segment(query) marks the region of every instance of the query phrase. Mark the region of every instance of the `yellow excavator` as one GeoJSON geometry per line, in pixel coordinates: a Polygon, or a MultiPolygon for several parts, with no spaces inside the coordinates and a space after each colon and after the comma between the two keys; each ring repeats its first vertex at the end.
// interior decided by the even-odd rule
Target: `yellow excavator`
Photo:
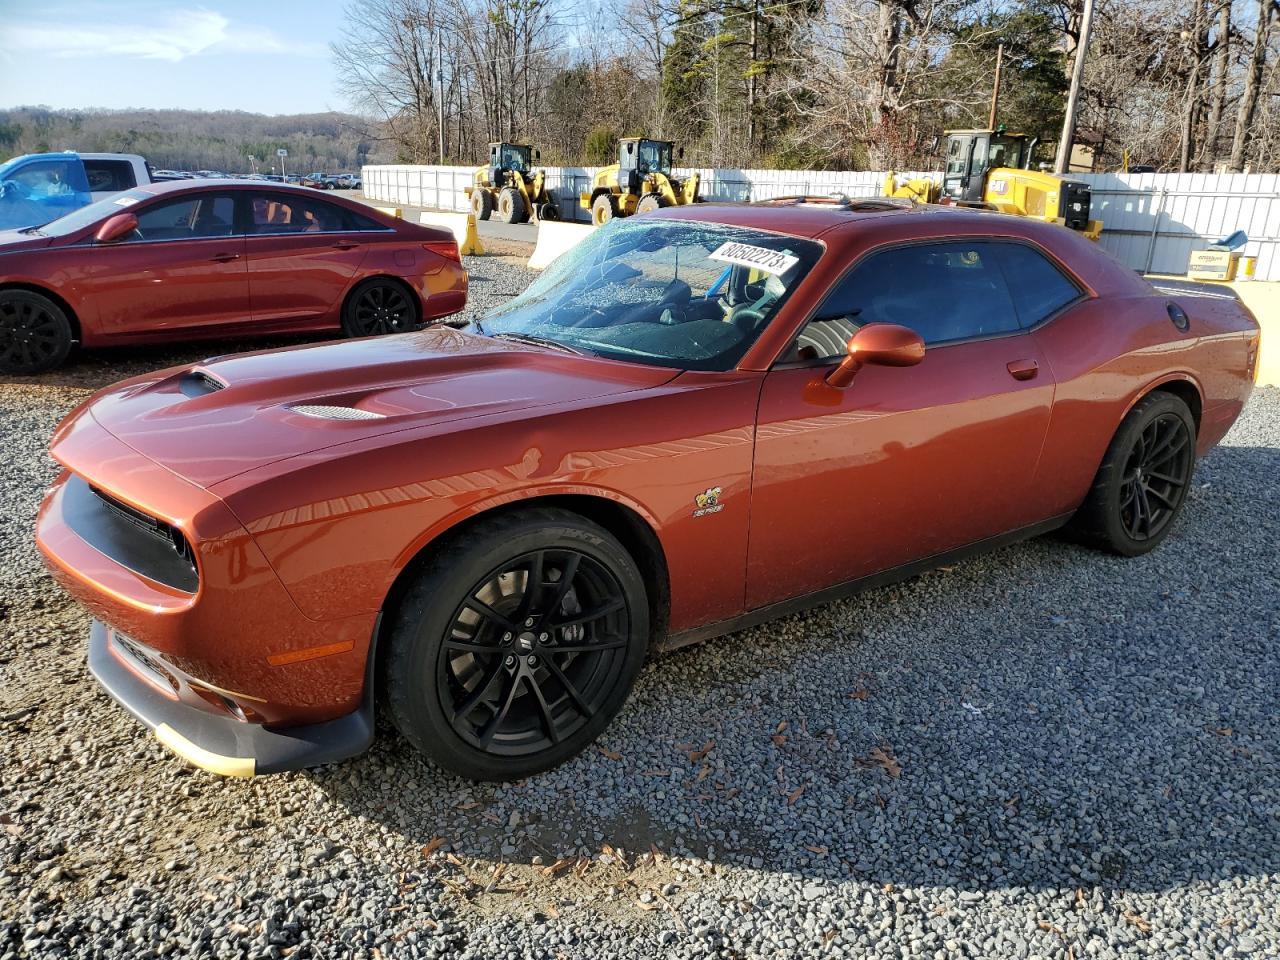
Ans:
{"type": "Polygon", "coordinates": [[[669,206],[682,205],[698,202],[699,175],[694,173],[682,182],[671,175],[673,143],[643,138],[624,138],[619,141],[619,162],[603,168],[594,175],[590,189],[581,192],[580,199],[583,208],[590,211],[592,223],[599,226],[612,219],[669,206]]]}
{"type": "Polygon", "coordinates": [[[1090,219],[1091,193],[1088,184],[1053,174],[1030,169],[1037,140],[1020,133],[1008,133],[1002,126],[995,129],[956,130],[946,132],[945,163],[941,184],[929,178],[900,180],[891,170],[886,176],[882,193],[888,197],[907,198],[926,203],[942,203],[996,210],[1003,213],[1058,223],[1096,240],[1102,231],[1103,222],[1090,219]]]}
{"type": "Polygon", "coordinates": [[[473,185],[463,189],[476,220],[488,220],[492,216],[504,223],[525,223],[532,217],[538,221],[559,219],[558,209],[546,188],[544,170],[533,171],[531,162],[540,158],[540,153],[528,145],[504,143],[490,143],[490,163],[475,170],[473,185]]]}

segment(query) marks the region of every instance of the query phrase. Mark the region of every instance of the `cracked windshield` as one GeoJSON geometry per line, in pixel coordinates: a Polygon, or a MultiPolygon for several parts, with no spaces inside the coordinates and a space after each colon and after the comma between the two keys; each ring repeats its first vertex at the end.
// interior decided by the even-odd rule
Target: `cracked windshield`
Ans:
{"type": "Polygon", "coordinates": [[[738,227],[683,221],[614,221],[555,263],[522,294],[475,322],[479,332],[493,336],[535,342],[584,354],[691,370],[727,370],[746,352],[822,253],[820,243],[738,227]]]}

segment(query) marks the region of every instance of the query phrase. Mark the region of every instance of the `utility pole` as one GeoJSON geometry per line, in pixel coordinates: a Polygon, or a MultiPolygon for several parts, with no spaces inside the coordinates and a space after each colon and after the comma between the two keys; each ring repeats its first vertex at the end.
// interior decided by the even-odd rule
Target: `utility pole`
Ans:
{"type": "Polygon", "coordinates": [[[997,110],[1001,81],[1004,43],[998,45],[994,82],[989,113],[988,129],[995,130],[996,126],[997,110]]]}
{"type": "Polygon", "coordinates": [[[1083,7],[1080,25],[1080,33],[1071,78],[1062,131],[1055,160],[1054,172],[1061,175],[1067,173],[1074,137],[1077,111],[1093,17],[1094,0],[1083,0],[1083,7]]]}
{"type": "Polygon", "coordinates": [[[444,96],[443,49],[442,36],[437,35],[437,52],[436,75],[438,86],[437,103],[438,115],[439,162],[442,167],[445,163],[444,96]]]}

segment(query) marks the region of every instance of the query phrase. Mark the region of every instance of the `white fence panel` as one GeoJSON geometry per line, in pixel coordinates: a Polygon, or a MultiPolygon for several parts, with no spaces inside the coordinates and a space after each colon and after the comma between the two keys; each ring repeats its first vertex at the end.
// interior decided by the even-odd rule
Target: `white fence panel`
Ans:
{"type": "MultiPolygon", "coordinates": [[[[1191,253],[1240,229],[1250,236],[1243,253],[1257,257],[1257,279],[1280,281],[1280,174],[1076,174],[1073,178],[1089,183],[1093,193],[1093,217],[1104,222],[1101,243],[1125,264],[1141,272],[1184,273],[1191,253]]],[[[885,173],[868,171],[837,171],[685,168],[674,171],[681,178],[697,171],[701,178],[700,195],[711,201],[739,202],[793,195],[822,195],[842,193],[851,197],[880,196],[885,173]]],[[[420,165],[381,165],[363,167],[364,194],[378,201],[404,207],[425,207],[458,212],[468,209],[464,188],[471,184],[475,167],[420,165]]],[[[590,186],[596,167],[547,167],[547,184],[563,220],[586,221],[589,217],[578,196],[590,186]]],[[[899,177],[932,176],[939,174],[901,172],[899,177]]]]}

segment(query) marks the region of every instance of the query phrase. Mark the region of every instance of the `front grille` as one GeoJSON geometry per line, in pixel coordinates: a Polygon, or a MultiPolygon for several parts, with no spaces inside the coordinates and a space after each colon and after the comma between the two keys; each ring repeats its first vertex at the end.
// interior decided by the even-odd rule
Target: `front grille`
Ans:
{"type": "Polygon", "coordinates": [[[63,495],[63,517],[68,526],[85,542],[117,563],[154,581],[188,593],[195,593],[198,587],[198,572],[192,545],[180,529],[146,513],[89,484],[81,477],[73,475],[67,480],[63,495]]]}
{"type": "Polygon", "coordinates": [[[157,539],[169,545],[182,560],[194,569],[195,564],[193,551],[184,534],[177,528],[165,522],[150,516],[100,490],[91,486],[91,491],[113,512],[157,539]]]}

